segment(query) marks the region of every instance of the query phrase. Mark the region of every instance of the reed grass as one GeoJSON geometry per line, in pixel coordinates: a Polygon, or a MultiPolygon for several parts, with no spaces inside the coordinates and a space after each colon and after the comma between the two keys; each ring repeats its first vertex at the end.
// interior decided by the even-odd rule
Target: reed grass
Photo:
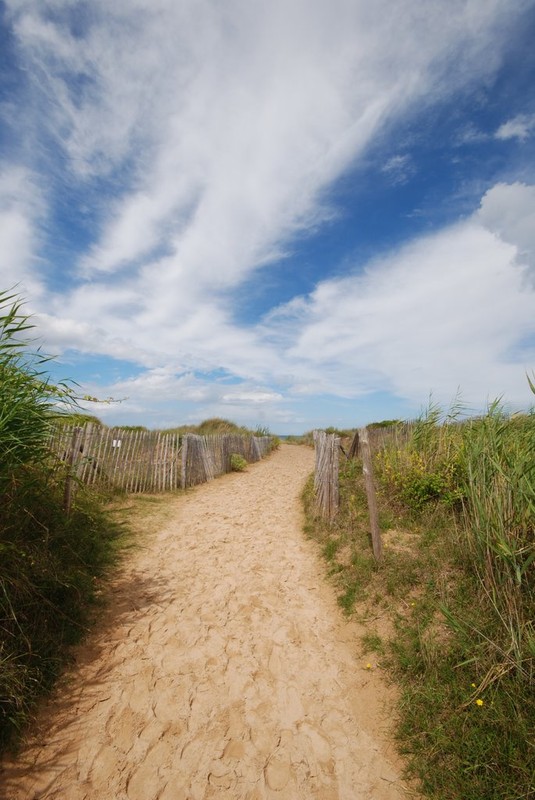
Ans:
{"type": "Polygon", "coordinates": [[[102,499],[80,486],[72,512],[68,516],[63,510],[64,473],[52,462],[47,443],[51,421],[57,415],[56,402],[69,396],[68,387],[53,385],[46,374],[46,358],[32,348],[32,341],[26,338],[33,325],[22,312],[19,298],[8,292],[0,292],[0,749],[10,743],[25,724],[39,695],[51,686],[68,656],[70,646],[85,633],[91,616],[90,608],[97,602],[101,578],[116,559],[124,531],[104,513],[102,499]]]}
{"type": "MultiPolygon", "coordinates": [[[[531,413],[511,417],[499,402],[493,403],[482,417],[461,421],[457,412],[444,417],[437,408],[417,421],[402,453],[412,464],[417,453],[418,466],[391,481],[388,470],[381,475],[387,492],[393,488],[413,516],[424,517],[438,508],[449,523],[449,548],[441,548],[444,560],[433,576],[433,586],[424,590],[423,597],[433,611],[427,622],[416,614],[399,628],[392,650],[394,664],[404,688],[401,740],[430,797],[488,799],[528,797],[535,789],[535,696],[535,622],[535,416],[531,413]],[[437,618],[444,634],[432,637],[437,618]]],[[[378,458],[379,466],[390,464],[387,447],[378,458]]]]}
{"type": "Polygon", "coordinates": [[[418,778],[424,794],[437,800],[516,800],[535,796],[535,414],[510,416],[498,401],[482,417],[464,420],[459,406],[444,415],[436,405],[410,424],[392,426],[376,455],[380,515],[384,539],[384,558],[380,567],[373,566],[358,464],[341,461],[340,515],[329,527],[316,518],[308,502],[307,531],[319,541],[345,612],[358,614],[370,628],[363,641],[363,649],[374,652],[379,666],[387,669],[400,686],[398,738],[400,750],[406,755],[409,774],[418,778]],[[374,627],[376,618],[381,616],[382,628],[374,627]]]}
{"type": "MultiPolygon", "coordinates": [[[[493,619],[495,634],[491,645],[494,653],[493,663],[489,671],[487,682],[512,671],[532,683],[534,678],[535,652],[535,416],[531,414],[508,418],[499,404],[494,403],[485,417],[467,424],[464,431],[462,457],[464,480],[463,523],[463,541],[480,593],[480,599],[493,619]]],[[[474,630],[474,636],[483,635],[474,630]]]]}

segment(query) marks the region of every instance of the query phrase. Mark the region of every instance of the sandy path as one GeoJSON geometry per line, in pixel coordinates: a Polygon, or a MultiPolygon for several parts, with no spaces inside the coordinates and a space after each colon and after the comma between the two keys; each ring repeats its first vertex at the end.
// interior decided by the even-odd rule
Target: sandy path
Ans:
{"type": "Polygon", "coordinates": [[[303,539],[299,492],[314,464],[311,450],[285,445],[277,453],[240,475],[231,474],[173,500],[167,521],[146,538],[115,585],[106,624],[80,652],[75,671],[43,711],[37,733],[15,762],[6,764],[0,780],[2,800],[201,800],[213,798],[356,800],[397,800],[406,795],[399,780],[398,764],[380,729],[378,692],[384,692],[379,676],[367,671],[359,654],[355,626],[342,618],[313,544],[303,539]]]}

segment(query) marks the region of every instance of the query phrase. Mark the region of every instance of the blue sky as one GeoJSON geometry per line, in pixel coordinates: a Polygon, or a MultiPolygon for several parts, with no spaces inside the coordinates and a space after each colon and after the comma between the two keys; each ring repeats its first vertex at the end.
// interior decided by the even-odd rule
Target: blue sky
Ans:
{"type": "Polygon", "coordinates": [[[354,427],[377,419],[415,416],[430,396],[446,406],[460,390],[465,405],[475,412],[500,395],[514,408],[528,408],[532,400],[526,378],[535,360],[535,0],[287,0],[90,0],[6,0],[0,7],[0,288],[17,286],[36,322],[45,350],[56,355],[53,376],[78,381],[80,393],[122,401],[89,406],[105,422],[165,427],[221,416],[286,434],[329,425],[354,427]]]}

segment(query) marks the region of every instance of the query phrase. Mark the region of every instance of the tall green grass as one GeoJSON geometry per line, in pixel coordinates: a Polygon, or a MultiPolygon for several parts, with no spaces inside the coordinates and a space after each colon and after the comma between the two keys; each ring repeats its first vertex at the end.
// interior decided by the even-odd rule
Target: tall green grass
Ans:
{"type": "Polygon", "coordinates": [[[0,748],[10,742],[26,721],[37,697],[53,683],[68,655],[68,647],[82,636],[89,621],[91,604],[97,600],[100,579],[116,558],[122,530],[103,512],[101,500],[81,487],[70,516],[63,511],[64,469],[53,462],[47,446],[50,423],[57,413],[56,404],[70,394],[67,387],[52,385],[46,373],[46,358],[32,348],[32,342],[26,338],[32,326],[16,296],[3,291],[0,295],[0,748]]]}
{"type": "Polygon", "coordinates": [[[404,687],[401,740],[431,797],[483,800],[528,797],[535,789],[535,704],[534,700],[535,654],[535,417],[532,413],[510,417],[499,403],[494,403],[483,417],[460,422],[457,413],[444,420],[436,407],[415,423],[404,446],[387,447],[377,458],[384,489],[420,524],[438,511],[449,524],[442,535],[450,540],[439,544],[444,563],[438,563],[418,602],[419,613],[404,621],[392,646],[393,662],[404,687]]]}
{"type": "Polygon", "coordinates": [[[464,429],[461,458],[464,482],[463,519],[463,538],[472,568],[476,576],[481,598],[494,618],[497,636],[493,643],[496,663],[487,677],[512,671],[532,680],[534,676],[535,636],[534,620],[535,616],[535,415],[524,415],[508,418],[498,404],[494,404],[485,417],[467,424],[464,429]]]}
{"type": "Polygon", "coordinates": [[[400,685],[399,748],[407,756],[409,773],[419,778],[424,794],[437,800],[518,800],[535,795],[535,414],[510,415],[496,402],[483,417],[463,421],[458,407],[445,416],[435,405],[412,424],[394,427],[375,459],[381,521],[385,546],[383,563],[378,567],[372,563],[360,477],[352,462],[341,463],[341,511],[333,526],[314,519],[310,502],[307,528],[320,542],[345,611],[356,611],[367,623],[380,615],[389,633],[371,627],[362,645],[376,654],[376,664],[389,669],[400,685]]]}
{"type": "Polygon", "coordinates": [[[21,304],[17,297],[0,291],[0,496],[6,491],[19,465],[44,459],[46,436],[49,417],[53,404],[52,390],[42,370],[45,359],[38,354],[29,352],[25,335],[32,326],[27,317],[21,314],[21,304]]]}

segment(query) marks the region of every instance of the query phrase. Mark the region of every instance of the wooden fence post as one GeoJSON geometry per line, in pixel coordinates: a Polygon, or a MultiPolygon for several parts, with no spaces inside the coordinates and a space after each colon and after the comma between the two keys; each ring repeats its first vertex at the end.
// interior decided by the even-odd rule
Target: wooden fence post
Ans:
{"type": "Polygon", "coordinates": [[[186,471],[187,473],[188,443],[188,434],[184,434],[182,441],[182,450],[181,473],[181,488],[185,490],[187,483],[187,478],[186,471]]]}
{"type": "Polygon", "coordinates": [[[66,514],[70,514],[72,504],[73,490],[73,482],[74,472],[78,456],[80,445],[82,428],[78,427],[74,427],[71,442],[71,448],[67,460],[68,470],[65,482],[63,507],[66,514]]]}
{"type": "Polygon", "coordinates": [[[379,526],[377,505],[373,474],[373,469],[372,460],[367,428],[360,429],[360,444],[368,505],[373,552],[375,559],[379,562],[382,557],[382,544],[379,526]]]}
{"type": "Polygon", "coordinates": [[[357,429],[354,434],[347,456],[348,459],[353,459],[357,457],[359,453],[359,433],[357,429]]]}

